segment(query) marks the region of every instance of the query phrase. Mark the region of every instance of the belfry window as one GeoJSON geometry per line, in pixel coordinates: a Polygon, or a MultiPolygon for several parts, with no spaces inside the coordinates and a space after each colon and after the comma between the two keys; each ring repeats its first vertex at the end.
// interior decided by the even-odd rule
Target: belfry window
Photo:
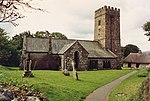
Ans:
{"type": "Polygon", "coordinates": [[[102,25],[101,24],[101,20],[98,21],[98,26],[102,25]]]}
{"type": "Polygon", "coordinates": [[[98,30],[100,33],[101,29],[101,20],[99,20],[98,23],[98,30]]]}

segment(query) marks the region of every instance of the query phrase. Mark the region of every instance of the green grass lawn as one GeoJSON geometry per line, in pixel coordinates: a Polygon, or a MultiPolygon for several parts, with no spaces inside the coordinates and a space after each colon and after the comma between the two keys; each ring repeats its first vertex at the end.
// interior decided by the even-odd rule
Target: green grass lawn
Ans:
{"type": "Polygon", "coordinates": [[[77,81],[73,79],[72,75],[70,76],[64,76],[61,71],[40,70],[34,70],[33,73],[35,77],[31,78],[22,78],[23,71],[18,70],[14,69],[0,69],[0,80],[1,80],[14,83],[17,82],[26,82],[30,85],[33,85],[33,88],[43,92],[44,96],[46,96],[49,100],[50,101],[80,101],[83,99],[93,91],[97,88],[102,86],[132,71],[133,70],[108,70],[90,71],[82,71],[78,72],[79,78],[79,80],[77,81]]]}
{"type": "Polygon", "coordinates": [[[145,79],[145,77],[147,74],[146,70],[139,70],[136,74],[130,77],[125,80],[116,88],[110,93],[109,97],[109,101],[141,101],[138,97],[141,84],[145,79]]]}

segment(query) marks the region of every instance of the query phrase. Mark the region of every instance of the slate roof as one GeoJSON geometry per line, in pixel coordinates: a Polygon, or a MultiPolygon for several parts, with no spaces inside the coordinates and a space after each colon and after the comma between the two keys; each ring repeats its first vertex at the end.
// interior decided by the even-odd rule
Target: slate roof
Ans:
{"type": "MultiPolygon", "coordinates": [[[[92,58],[116,58],[117,56],[108,50],[103,49],[100,44],[96,41],[80,40],[77,41],[83,46],[83,47],[89,54],[89,56],[87,57],[92,58]]],[[[74,42],[76,42],[77,40],[64,40],[56,39],[52,39],[52,48],[53,46],[52,51],[52,53],[56,54],[63,53],[63,51],[65,51],[70,47],[72,46],[74,42]]]]}
{"type": "Polygon", "coordinates": [[[65,40],[57,39],[53,39],[51,40],[52,46],[52,53],[54,54],[58,54],[60,51],[63,51],[67,48],[69,48],[69,45],[71,47],[75,41],[76,40],[65,40]],[[61,49],[62,49],[63,50],[61,50],[61,49]]]}
{"type": "Polygon", "coordinates": [[[30,52],[48,52],[49,50],[49,39],[47,38],[27,38],[27,51],[30,52]]]}
{"type": "Polygon", "coordinates": [[[150,64],[150,55],[143,54],[139,53],[131,53],[124,59],[124,63],[137,63],[146,64],[150,64]]]}
{"type": "Polygon", "coordinates": [[[101,46],[102,45],[98,43],[100,42],[94,41],[86,41],[82,40],[84,41],[79,41],[82,46],[88,51],[89,55],[88,57],[93,58],[91,57],[98,58],[116,58],[117,56],[108,50],[102,48],[101,46]]]}
{"type": "MultiPolygon", "coordinates": [[[[116,58],[117,56],[109,50],[103,49],[100,44],[96,41],[82,40],[78,40],[66,39],[68,40],[60,39],[53,39],[52,37],[51,41],[52,51],[53,54],[62,54],[70,48],[76,41],[80,43],[79,44],[89,53],[89,58],[116,58]]],[[[47,38],[27,38],[27,51],[30,52],[48,52],[49,50],[49,39],[47,38]]]]}

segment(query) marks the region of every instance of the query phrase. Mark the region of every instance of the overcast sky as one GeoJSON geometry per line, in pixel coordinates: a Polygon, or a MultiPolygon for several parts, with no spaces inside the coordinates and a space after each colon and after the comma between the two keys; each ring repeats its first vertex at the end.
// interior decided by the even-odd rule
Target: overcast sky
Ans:
{"type": "Polygon", "coordinates": [[[47,10],[46,11],[48,12],[39,12],[35,11],[29,12],[30,11],[24,12],[22,13],[26,15],[25,19],[18,20],[19,26],[15,27],[10,24],[0,24],[0,27],[4,28],[6,31],[10,33],[10,36],[13,36],[22,32],[30,30],[33,34],[37,31],[43,31],[47,30],[50,32],[60,32],[64,34],[69,38],[74,39],[93,40],[94,26],[94,11],[99,8],[103,7],[105,5],[115,7],[120,9],[121,16],[120,17],[121,25],[120,23],[121,29],[121,42],[122,46],[124,46],[128,44],[132,44],[136,45],[143,51],[150,51],[150,42],[146,36],[144,36],[144,32],[141,27],[144,23],[150,19],[150,5],[149,0],[42,0],[39,2],[35,1],[37,2],[33,4],[47,10]]]}

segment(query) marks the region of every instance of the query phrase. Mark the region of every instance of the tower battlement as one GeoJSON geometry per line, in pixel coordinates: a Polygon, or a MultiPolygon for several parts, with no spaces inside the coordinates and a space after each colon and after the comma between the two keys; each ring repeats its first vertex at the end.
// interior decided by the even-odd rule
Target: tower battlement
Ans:
{"type": "Polygon", "coordinates": [[[106,10],[116,11],[114,12],[119,11],[120,13],[120,9],[113,7],[107,6],[103,6],[105,7],[100,8],[94,12],[97,12],[101,10],[105,10],[108,11],[106,10]]]}
{"type": "Polygon", "coordinates": [[[120,16],[120,9],[113,7],[107,6],[103,6],[105,7],[100,8],[95,11],[95,17],[97,17],[107,13],[108,14],[115,15],[116,16],[120,16]]]}

